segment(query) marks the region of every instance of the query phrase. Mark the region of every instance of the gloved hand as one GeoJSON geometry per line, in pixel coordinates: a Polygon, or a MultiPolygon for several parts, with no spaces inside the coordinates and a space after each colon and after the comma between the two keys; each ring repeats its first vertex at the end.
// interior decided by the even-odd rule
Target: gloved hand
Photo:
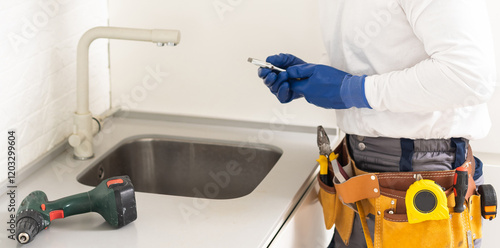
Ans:
{"type": "MultiPolygon", "coordinates": [[[[265,68],[259,68],[258,73],[259,77],[263,78],[265,84],[278,99],[282,103],[287,103],[296,98],[300,96],[292,94],[294,93],[290,91],[290,86],[288,81],[288,76],[287,72],[280,72],[265,68]]],[[[282,53],[278,55],[274,55],[267,57],[266,61],[280,68],[285,69],[295,65],[306,64],[303,60],[290,54],[284,54],[282,53]]]]}
{"type": "Polygon", "coordinates": [[[353,107],[362,108],[371,108],[365,96],[365,76],[355,76],[326,65],[303,64],[288,67],[286,72],[288,77],[288,87],[284,83],[279,89],[284,92],[288,91],[288,94],[282,93],[282,95],[287,95],[291,97],[288,101],[303,96],[308,102],[320,107],[338,109],[345,109],[353,107]]]}
{"type": "Polygon", "coordinates": [[[267,57],[266,61],[274,65],[287,70],[286,72],[278,72],[263,68],[259,68],[259,77],[263,78],[265,83],[281,103],[287,103],[293,100],[304,96],[308,102],[321,107],[339,109],[345,109],[353,107],[362,108],[371,108],[366,98],[364,90],[365,76],[355,76],[329,66],[321,65],[309,64],[298,58],[290,54],[280,54],[267,57]]]}

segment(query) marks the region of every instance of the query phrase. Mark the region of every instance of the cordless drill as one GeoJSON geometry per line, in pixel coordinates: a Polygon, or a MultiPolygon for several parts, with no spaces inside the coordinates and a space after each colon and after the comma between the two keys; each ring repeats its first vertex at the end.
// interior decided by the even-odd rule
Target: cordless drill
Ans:
{"type": "Polygon", "coordinates": [[[135,195],[132,183],[128,176],[111,177],[103,181],[95,188],[90,191],[70,196],[54,201],[48,201],[46,194],[41,191],[35,191],[31,193],[23,200],[17,213],[16,222],[16,237],[19,243],[23,244],[30,243],[38,233],[48,227],[53,220],[63,218],[74,215],[90,212],[97,212],[111,225],[117,227],[122,227],[133,221],[137,218],[135,195]]]}

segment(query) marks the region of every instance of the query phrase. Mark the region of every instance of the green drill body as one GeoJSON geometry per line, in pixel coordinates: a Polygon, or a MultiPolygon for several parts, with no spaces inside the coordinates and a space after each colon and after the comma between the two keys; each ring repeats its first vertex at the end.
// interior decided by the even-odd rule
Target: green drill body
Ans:
{"type": "Polygon", "coordinates": [[[41,191],[35,191],[29,194],[22,202],[17,213],[17,221],[16,236],[20,243],[27,243],[32,240],[38,232],[48,227],[53,220],[79,214],[90,212],[98,212],[111,226],[120,227],[126,225],[136,219],[136,208],[134,191],[133,186],[128,176],[122,176],[107,179],[102,182],[95,188],[90,191],[77,194],[66,197],[53,201],[49,201],[45,193],[41,191]]]}

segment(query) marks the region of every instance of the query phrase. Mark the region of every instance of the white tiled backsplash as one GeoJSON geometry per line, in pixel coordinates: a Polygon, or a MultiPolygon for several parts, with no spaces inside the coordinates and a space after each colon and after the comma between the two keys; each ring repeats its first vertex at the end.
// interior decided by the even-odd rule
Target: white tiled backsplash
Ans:
{"type": "MultiPolygon", "coordinates": [[[[0,152],[0,165],[6,166],[7,130],[14,128],[17,132],[17,170],[48,151],[70,134],[72,130],[72,118],[76,103],[76,47],[79,39],[85,31],[95,26],[106,26],[108,22],[107,1],[93,0],[82,1],[54,0],[33,0],[25,1],[1,0],[0,5],[0,111],[1,117],[0,122],[0,152]]],[[[100,113],[109,107],[108,40],[96,40],[90,48],[90,108],[93,113],[100,113]]],[[[6,179],[7,173],[1,172],[0,182],[6,179]]]]}

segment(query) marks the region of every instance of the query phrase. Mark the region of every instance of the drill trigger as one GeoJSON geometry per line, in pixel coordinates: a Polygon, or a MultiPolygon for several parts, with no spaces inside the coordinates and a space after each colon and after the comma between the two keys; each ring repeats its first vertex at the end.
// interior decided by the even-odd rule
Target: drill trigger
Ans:
{"type": "Polygon", "coordinates": [[[64,218],[64,211],[62,210],[54,210],[49,213],[50,218],[50,222],[51,221],[55,219],[59,219],[64,218]]]}

